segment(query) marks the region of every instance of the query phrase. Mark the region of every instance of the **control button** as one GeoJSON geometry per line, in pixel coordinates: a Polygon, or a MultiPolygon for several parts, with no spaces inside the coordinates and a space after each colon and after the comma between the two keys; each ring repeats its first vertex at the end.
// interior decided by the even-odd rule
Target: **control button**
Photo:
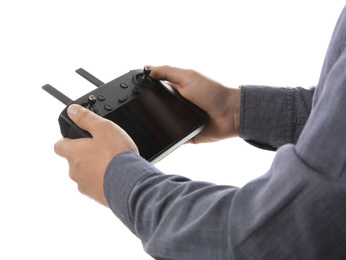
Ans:
{"type": "Polygon", "coordinates": [[[107,104],[103,107],[107,110],[110,111],[114,108],[111,106],[112,105],[107,104]]]}
{"type": "Polygon", "coordinates": [[[120,86],[125,89],[129,87],[128,86],[126,83],[121,83],[120,86]]]}
{"type": "Polygon", "coordinates": [[[126,96],[123,97],[118,99],[119,102],[124,102],[129,98],[126,96]]]}
{"type": "Polygon", "coordinates": [[[99,95],[97,96],[98,100],[103,101],[107,100],[106,99],[104,95],[99,95]]]}
{"type": "Polygon", "coordinates": [[[136,87],[133,89],[133,93],[137,95],[141,94],[142,90],[138,87],[136,87]]]}

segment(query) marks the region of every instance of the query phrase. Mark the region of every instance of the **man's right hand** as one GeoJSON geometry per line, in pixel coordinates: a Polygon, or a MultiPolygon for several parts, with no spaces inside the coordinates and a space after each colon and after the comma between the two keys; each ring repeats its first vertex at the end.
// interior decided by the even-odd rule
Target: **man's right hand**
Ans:
{"type": "Polygon", "coordinates": [[[190,142],[195,144],[199,143],[212,142],[221,140],[227,138],[238,136],[239,132],[240,98],[240,89],[236,88],[228,88],[215,81],[211,80],[195,71],[166,66],[152,67],[151,65],[152,71],[150,75],[154,79],[167,81],[174,88],[184,97],[208,113],[210,120],[206,128],[199,134],[194,137],[190,142]]]}

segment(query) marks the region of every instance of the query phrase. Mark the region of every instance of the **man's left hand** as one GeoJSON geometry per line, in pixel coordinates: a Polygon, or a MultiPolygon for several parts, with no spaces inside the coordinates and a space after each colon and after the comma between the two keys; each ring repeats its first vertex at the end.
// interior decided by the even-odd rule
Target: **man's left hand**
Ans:
{"type": "Polygon", "coordinates": [[[93,138],[86,138],[74,139],[64,138],[56,143],[54,147],[56,153],[60,156],[66,158],[69,164],[69,172],[70,178],[78,184],[78,188],[81,193],[93,199],[103,205],[108,206],[105,199],[103,188],[103,179],[105,171],[109,163],[115,155],[128,150],[138,153],[138,149],[133,141],[124,130],[112,122],[99,116],[87,109],[78,105],[73,104],[68,109],[68,114],[71,119],[78,126],[91,134],[93,138]]]}

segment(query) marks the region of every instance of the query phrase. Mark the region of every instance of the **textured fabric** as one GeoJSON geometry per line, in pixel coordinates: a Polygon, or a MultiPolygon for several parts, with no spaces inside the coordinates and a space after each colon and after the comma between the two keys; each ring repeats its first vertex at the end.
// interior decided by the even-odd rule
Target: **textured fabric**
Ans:
{"type": "Polygon", "coordinates": [[[312,105],[312,101],[315,88],[306,89],[302,88],[279,88],[264,86],[241,86],[241,104],[240,117],[239,136],[249,143],[260,148],[270,150],[275,150],[281,146],[288,143],[296,143],[303,128],[310,114],[312,105]]]}
{"type": "Polygon", "coordinates": [[[346,259],[346,133],[346,19],[345,8],[337,25],[328,51],[319,83],[311,100],[311,90],[276,89],[271,91],[268,87],[244,87],[242,102],[258,102],[258,106],[273,115],[265,115],[269,129],[265,130],[265,124],[256,123],[261,130],[256,130],[253,123],[247,121],[253,117],[247,107],[257,107],[253,104],[244,106],[246,111],[243,115],[243,133],[248,133],[247,137],[259,146],[279,148],[270,170],[264,175],[241,188],[217,185],[210,183],[193,181],[178,175],[165,175],[143,159],[132,152],[124,152],[113,158],[105,173],[104,188],[107,202],[112,210],[134,234],[141,239],[145,250],[156,259],[287,259],[346,259]],[[280,100],[285,100],[285,96],[290,96],[291,104],[282,104],[278,101],[264,102],[262,91],[268,95],[274,95],[280,100]],[[303,131],[297,128],[294,122],[308,118],[303,131]],[[282,124],[275,113],[288,116],[282,119],[289,125],[282,124]],[[267,110],[267,106],[279,108],[281,110],[267,110]],[[273,124],[277,124],[280,129],[276,130],[273,124]]]}

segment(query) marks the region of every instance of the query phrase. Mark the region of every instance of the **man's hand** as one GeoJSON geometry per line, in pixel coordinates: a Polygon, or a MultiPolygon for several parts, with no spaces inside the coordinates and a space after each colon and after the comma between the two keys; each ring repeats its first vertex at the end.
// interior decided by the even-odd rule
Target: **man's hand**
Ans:
{"type": "Polygon", "coordinates": [[[240,94],[240,89],[232,88],[228,88],[215,81],[211,80],[200,74],[192,70],[188,70],[170,67],[168,66],[163,66],[159,67],[152,67],[151,77],[160,80],[166,80],[174,88],[178,90],[181,95],[208,113],[210,121],[206,128],[199,134],[193,138],[190,142],[195,143],[212,142],[239,135],[240,94]]]}
{"type": "Polygon", "coordinates": [[[103,205],[108,206],[104,197],[103,184],[103,179],[106,168],[109,163],[114,156],[124,151],[129,150],[138,153],[138,149],[133,141],[124,130],[112,122],[103,118],[84,108],[78,105],[71,105],[68,109],[68,115],[79,127],[89,132],[94,137],[90,138],[72,139],[65,138],[57,142],[54,148],[56,153],[62,157],[66,158],[69,164],[69,172],[70,178],[78,184],[78,188],[80,192],[103,205]]]}

